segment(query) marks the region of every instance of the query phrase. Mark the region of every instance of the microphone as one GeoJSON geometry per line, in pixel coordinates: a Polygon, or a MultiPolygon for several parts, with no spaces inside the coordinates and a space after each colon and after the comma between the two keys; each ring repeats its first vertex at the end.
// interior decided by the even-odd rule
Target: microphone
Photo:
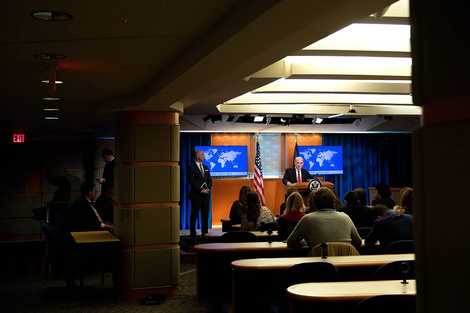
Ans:
{"type": "Polygon", "coordinates": [[[409,264],[405,262],[402,262],[399,266],[402,271],[403,279],[402,284],[408,284],[407,280],[406,282],[407,276],[407,274],[410,268],[409,264]]]}
{"type": "Polygon", "coordinates": [[[322,257],[320,258],[325,259],[327,258],[327,249],[328,245],[324,242],[322,242],[320,246],[321,246],[322,250],[322,257]]]}

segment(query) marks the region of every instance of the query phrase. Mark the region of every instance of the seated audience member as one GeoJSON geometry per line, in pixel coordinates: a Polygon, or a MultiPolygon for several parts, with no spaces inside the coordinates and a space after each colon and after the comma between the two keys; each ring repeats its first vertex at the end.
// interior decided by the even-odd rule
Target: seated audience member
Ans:
{"type": "Polygon", "coordinates": [[[413,189],[409,187],[404,187],[400,192],[400,205],[396,205],[393,209],[393,212],[397,214],[401,214],[405,213],[408,214],[412,214],[412,203],[413,189]]]}
{"type": "Polygon", "coordinates": [[[307,202],[307,207],[305,213],[308,214],[316,211],[316,209],[314,201],[314,195],[316,191],[317,190],[312,190],[309,194],[307,202]]]}
{"type": "Polygon", "coordinates": [[[386,206],[390,209],[392,210],[395,205],[395,201],[394,200],[390,198],[391,194],[390,187],[386,184],[382,182],[381,182],[376,185],[377,194],[376,192],[376,194],[373,201],[371,202],[372,206],[379,204],[382,204],[386,206]]]}
{"type": "Polygon", "coordinates": [[[275,221],[274,215],[272,213],[266,206],[261,206],[259,196],[255,191],[249,191],[246,198],[247,204],[242,213],[241,224],[241,230],[250,231],[256,230],[257,228],[261,226],[261,223],[270,223],[275,221]]]}
{"type": "Polygon", "coordinates": [[[313,247],[323,242],[344,242],[349,243],[356,247],[361,247],[362,240],[358,233],[356,228],[350,217],[344,213],[334,211],[334,206],[336,198],[332,190],[325,187],[321,187],[314,193],[314,200],[317,211],[308,214],[300,220],[295,228],[287,240],[288,247],[297,247],[302,246],[304,239],[309,247],[313,247]]]}
{"type": "Polygon", "coordinates": [[[278,227],[278,234],[280,240],[284,240],[288,237],[295,227],[302,217],[303,218],[305,215],[305,207],[303,199],[299,192],[292,192],[287,199],[286,206],[285,214],[281,215],[277,221],[278,227]]]}
{"type": "Polygon", "coordinates": [[[281,204],[280,209],[280,213],[281,215],[284,214],[286,206],[286,203],[287,199],[291,193],[295,192],[299,192],[298,191],[297,187],[293,186],[290,186],[286,188],[285,197],[285,202],[281,204]]]}
{"type": "Polygon", "coordinates": [[[358,198],[360,204],[365,206],[369,205],[367,203],[367,196],[366,191],[362,188],[357,188],[353,190],[356,194],[357,194],[358,198]]]}
{"type": "Polygon", "coordinates": [[[335,209],[344,207],[344,206],[341,202],[338,194],[336,190],[335,189],[331,189],[335,196],[335,202],[334,207],[335,209]]]}
{"type": "Polygon", "coordinates": [[[111,231],[114,229],[109,223],[105,223],[93,205],[92,201],[95,195],[95,186],[91,183],[83,183],[80,188],[81,196],[80,196],[72,202],[70,209],[69,216],[77,221],[81,231],[89,231],[105,229],[111,231]]]}
{"type": "Polygon", "coordinates": [[[356,228],[361,227],[372,227],[374,220],[371,210],[369,207],[362,205],[359,202],[357,194],[353,191],[348,191],[344,197],[345,207],[336,209],[337,211],[346,213],[352,220],[356,228]]]}
{"type": "Polygon", "coordinates": [[[232,223],[233,224],[240,224],[243,210],[246,206],[247,205],[246,200],[246,196],[251,190],[251,188],[247,186],[244,186],[240,189],[239,194],[239,199],[233,202],[230,212],[229,216],[232,223]]]}
{"type": "Polygon", "coordinates": [[[103,221],[108,222],[112,225],[113,224],[114,208],[114,183],[102,184],[102,193],[97,199],[95,203],[95,207],[103,221]]]}
{"type": "Polygon", "coordinates": [[[377,205],[372,208],[373,215],[378,217],[375,221],[372,229],[365,239],[365,243],[366,247],[373,247],[378,240],[382,249],[384,248],[394,241],[403,240],[413,240],[413,222],[412,215],[408,214],[399,214],[391,213],[387,207],[383,205],[377,205]]]}

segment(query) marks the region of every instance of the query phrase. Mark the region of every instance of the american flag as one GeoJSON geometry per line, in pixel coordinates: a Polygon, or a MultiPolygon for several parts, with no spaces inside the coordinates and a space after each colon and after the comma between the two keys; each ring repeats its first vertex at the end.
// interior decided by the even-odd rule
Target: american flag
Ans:
{"type": "Polygon", "coordinates": [[[295,160],[298,156],[299,158],[299,152],[297,142],[297,135],[295,138],[295,146],[294,151],[293,162],[293,166],[295,169],[295,160]]]}
{"type": "Polygon", "coordinates": [[[258,194],[260,198],[261,205],[265,205],[264,189],[263,176],[262,166],[260,154],[260,148],[259,141],[257,138],[256,147],[255,167],[254,180],[254,184],[256,191],[258,194]]]}

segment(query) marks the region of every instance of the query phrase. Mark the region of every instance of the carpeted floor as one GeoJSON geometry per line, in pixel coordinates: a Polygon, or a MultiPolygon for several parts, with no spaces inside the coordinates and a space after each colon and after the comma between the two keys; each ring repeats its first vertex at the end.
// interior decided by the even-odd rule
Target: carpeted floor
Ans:
{"type": "MultiPolygon", "coordinates": [[[[181,264],[179,292],[177,296],[168,298],[162,303],[158,305],[152,304],[142,304],[141,300],[135,301],[127,301],[119,300],[116,304],[113,300],[111,274],[105,274],[105,284],[101,287],[101,274],[87,274],[85,281],[84,306],[80,307],[78,287],[66,288],[64,278],[41,274],[41,266],[43,242],[21,243],[14,245],[2,245],[3,250],[0,267],[0,307],[2,312],[83,312],[131,312],[135,313],[152,312],[208,312],[212,310],[211,303],[197,303],[196,294],[196,264],[181,264]],[[6,254],[13,257],[5,258],[6,254]]],[[[192,244],[186,234],[182,233],[181,240],[181,251],[191,252],[193,246],[201,241],[200,237],[192,244]]],[[[223,309],[227,312],[232,312],[231,303],[223,303],[223,309]]]]}

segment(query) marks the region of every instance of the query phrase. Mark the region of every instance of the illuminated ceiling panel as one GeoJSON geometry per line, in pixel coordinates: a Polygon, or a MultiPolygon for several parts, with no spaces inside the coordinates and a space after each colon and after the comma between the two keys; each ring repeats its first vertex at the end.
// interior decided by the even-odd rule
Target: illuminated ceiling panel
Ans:
{"type": "MultiPolygon", "coordinates": [[[[421,115],[421,108],[413,106],[411,92],[411,80],[410,25],[406,24],[409,15],[408,1],[402,0],[372,16],[384,16],[380,19],[369,17],[360,22],[352,24],[310,45],[293,55],[284,58],[283,78],[256,89],[251,92],[232,99],[218,106],[221,113],[259,113],[266,112],[292,114],[298,112],[319,114],[344,113],[352,106],[362,106],[361,115],[390,114],[416,116],[421,115]],[[269,111],[268,106],[274,106],[269,111]]],[[[262,78],[261,71],[252,75],[250,79],[262,78]]]]}

